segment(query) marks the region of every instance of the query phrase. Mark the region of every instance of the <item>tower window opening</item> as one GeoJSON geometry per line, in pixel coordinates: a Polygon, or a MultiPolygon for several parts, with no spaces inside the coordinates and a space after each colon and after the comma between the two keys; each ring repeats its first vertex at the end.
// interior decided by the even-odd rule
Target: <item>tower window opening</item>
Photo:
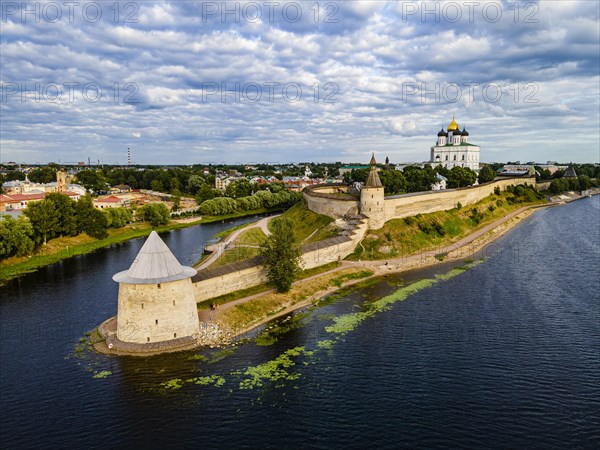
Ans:
{"type": "Polygon", "coordinates": [[[374,195],[372,195],[372,198],[374,198],[374,195]]]}
{"type": "Polygon", "coordinates": [[[157,285],[159,290],[160,288],[161,290],[161,284],[160,283],[157,285]]]}
{"type": "Polygon", "coordinates": [[[173,305],[175,305],[175,300],[173,300],[173,305]]]}
{"type": "Polygon", "coordinates": [[[462,155],[462,159],[464,162],[465,158],[465,155],[462,155]]]}
{"type": "Polygon", "coordinates": [[[141,309],[144,309],[144,305],[142,302],[141,307],[141,309]]]}
{"type": "Polygon", "coordinates": [[[147,337],[147,342],[150,342],[150,337],[147,337]]]}
{"type": "Polygon", "coordinates": [[[454,156],[454,160],[456,161],[457,160],[457,156],[455,154],[454,156]]]}
{"type": "Polygon", "coordinates": [[[158,319],[156,319],[155,322],[156,325],[158,325],[158,319]]]}

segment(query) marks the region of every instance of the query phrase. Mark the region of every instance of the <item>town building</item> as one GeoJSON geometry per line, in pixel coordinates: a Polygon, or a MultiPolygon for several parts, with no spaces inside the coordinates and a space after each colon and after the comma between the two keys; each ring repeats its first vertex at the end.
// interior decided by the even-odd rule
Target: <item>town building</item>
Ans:
{"type": "Polygon", "coordinates": [[[479,170],[480,150],[479,146],[469,143],[469,134],[465,128],[461,131],[453,116],[452,122],[448,126],[446,131],[442,128],[437,137],[436,145],[431,148],[430,162],[434,168],[438,165],[448,168],[451,168],[456,166],[468,168],[477,171],[479,170]]]}
{"type": "Polygon", "coordinates": [[[80,195],[85,195],[85,188],[77,184],[68,184],[66,171],[60,170],[56,172],[57,181],[49,183],[34,183],[29,180],[27,174],[24,181],[18,180],[8,181],[3,183],[2,186],[3,191],[8,195],[17,194],[38,194],[43,193],[66,192],[68,191],[76,193],[80,195]]]}

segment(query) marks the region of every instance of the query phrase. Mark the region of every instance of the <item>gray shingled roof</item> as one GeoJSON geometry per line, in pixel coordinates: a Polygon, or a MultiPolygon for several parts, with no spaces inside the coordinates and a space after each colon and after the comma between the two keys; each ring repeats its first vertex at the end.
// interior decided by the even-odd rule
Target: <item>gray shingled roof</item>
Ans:
{"type": "Polygon", "coordinates": [[[118,273],[113,276],[113,280],[119,283],[136,284],[156,284],[179,280],[191,277],[196,274],[196,270],[190,267],[182,266],[156,232],[152,231],[133,262],[129,269],[118,273]]]}

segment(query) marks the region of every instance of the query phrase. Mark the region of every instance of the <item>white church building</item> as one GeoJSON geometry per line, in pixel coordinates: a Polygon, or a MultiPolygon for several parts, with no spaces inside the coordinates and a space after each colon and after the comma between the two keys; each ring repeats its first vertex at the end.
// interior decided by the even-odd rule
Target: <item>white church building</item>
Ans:
{"type": "Polygon", "coordinates": [[[445,167],[450,168],[457,166],[464,167],[479,171],[480,147],[467,142],[469,138],[469,134],[464,127],[461,131],[453,116],[452,121],[445,132],[443,127],[438,134],[436,146],[431,147],[431,154],[430,161],[433,167],[435,167],[440,164],[445,167]]]}

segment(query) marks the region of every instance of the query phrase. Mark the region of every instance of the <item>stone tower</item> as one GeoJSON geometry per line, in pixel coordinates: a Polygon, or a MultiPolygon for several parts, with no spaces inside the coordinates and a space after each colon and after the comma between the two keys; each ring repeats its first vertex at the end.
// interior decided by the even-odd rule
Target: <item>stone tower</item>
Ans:
{"type": "Polygon", "coordinates": [[[376,161],[373,153],[370,163],[370,169],[367,180],[364,186],[362,187],[360,196],[361,210],[361,214],[365,216],[369,219],[369,228],[374,229],[379,229],[383,227],[385,223],[384,189],[377,172],[376,161]]]}
{"type": "Polygon", "coordinates": [[[61,169],[56,172],[57,180],[57,190],[59,193],[63,193],[67,191],[67,176],[66,172],[62,169],[61,169]]]}
{"type": "Polygon", "coordinates": [[[181,265],[156,232],[152,231],[129,269],[114,275],[113,280],[119,283],[117,323],[117,339],[123,342],[141,344],[161,342],[193,336],[199,333],[199,323],[194,291],[191,279],[196,273],[195,269],[181,265]]]}

